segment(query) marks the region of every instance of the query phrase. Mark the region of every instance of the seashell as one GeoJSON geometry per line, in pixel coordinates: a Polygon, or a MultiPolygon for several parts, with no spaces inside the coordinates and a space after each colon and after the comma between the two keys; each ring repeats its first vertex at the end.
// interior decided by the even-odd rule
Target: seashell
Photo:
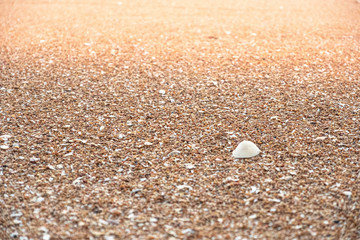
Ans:
{"type": "Polygon", "coordinates": [[[261,152],[260,150],[253,142],[249,141],[242,141],[236,148],[233,152],[232,155],[234,158],[249,158],[253,157],[257,155],[261,152]]]}

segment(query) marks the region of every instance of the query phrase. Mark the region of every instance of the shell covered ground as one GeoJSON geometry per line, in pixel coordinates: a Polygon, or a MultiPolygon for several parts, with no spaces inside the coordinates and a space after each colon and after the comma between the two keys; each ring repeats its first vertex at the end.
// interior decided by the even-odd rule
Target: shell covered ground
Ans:
{"type": "Polygon", "coordinates": [[[360,4],[354,0],[226,0],[218,1],[162,0],[86,1],[82,0],[42,1],[15,1],[3,0],[0,6],[0,239],[238,239],[360,239],[360,4]],[[249,159],[235,159],[230,155],[242,140],[250,140],[260,148],[261,154],[249,159]]]}

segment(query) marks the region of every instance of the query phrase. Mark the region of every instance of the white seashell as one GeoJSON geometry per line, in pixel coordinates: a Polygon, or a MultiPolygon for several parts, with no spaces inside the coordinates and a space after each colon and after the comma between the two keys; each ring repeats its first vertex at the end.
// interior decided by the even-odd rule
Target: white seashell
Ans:
{"type": "Polygon", "coordinates": [[[249,158],[253,157],[257,155],[261,152],[260,150],[253,142],[249,141],[242,141],[236,148],[233,152],[232,155],[234,158],[249,158]]]}

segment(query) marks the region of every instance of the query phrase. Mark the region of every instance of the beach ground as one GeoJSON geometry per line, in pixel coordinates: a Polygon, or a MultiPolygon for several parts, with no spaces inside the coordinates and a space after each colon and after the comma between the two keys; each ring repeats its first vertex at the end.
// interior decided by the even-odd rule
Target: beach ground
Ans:
{"type": "Polygon", "coordinates": [[[0,238],[5,239],[244,239],[360,239],[360,23],[360,4],[352,0],[262,0],[182,1],[178,0],[92,1],[77,0],[51,1],[5,1],[0,2],[0,238]],[[243,139],[253,141],[262,150],[258,156],[247,159],[232,159],[232,152],[243,139]]]}

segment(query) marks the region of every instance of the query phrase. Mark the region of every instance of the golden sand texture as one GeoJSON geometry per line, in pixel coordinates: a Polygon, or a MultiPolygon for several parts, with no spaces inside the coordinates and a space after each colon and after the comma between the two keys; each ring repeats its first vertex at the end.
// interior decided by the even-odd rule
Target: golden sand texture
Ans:
{"type": "Polygon", "coordinates": [[[147,0],[103,1],[66,0],[62,1],[4,1],[0,4],[0,239],[238,239],[360,239],[360,4],[352,0],[293,0],[151,1],[147,0]],[[242,140],[253,141],[261,150],[260,155],[247,159],[235,159],[230,155],[242,140]]]}

